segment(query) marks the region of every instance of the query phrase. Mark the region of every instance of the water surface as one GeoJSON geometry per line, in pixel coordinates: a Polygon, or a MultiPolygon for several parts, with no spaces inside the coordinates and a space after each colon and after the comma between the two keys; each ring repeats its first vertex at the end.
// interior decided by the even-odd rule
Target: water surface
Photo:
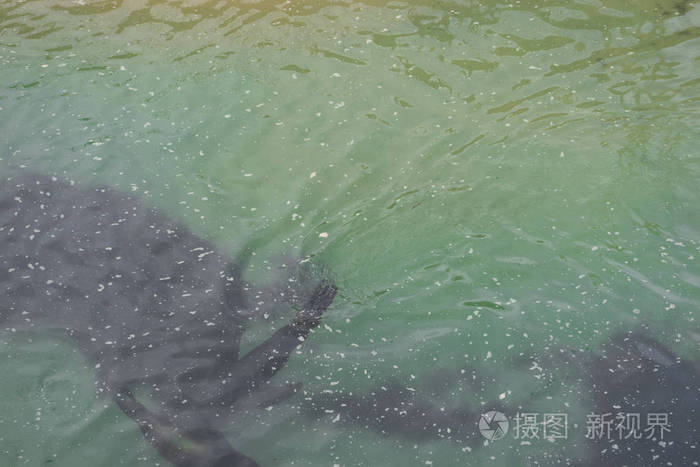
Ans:
{"type": "MultiPolygon", "coordinates": [[[[86,1],[5,1],[0,4],[0,157],[3,167],[24,165],[87,183],[105,183],[140,196],[233,255],[252,239],[257,253],[245,276],[260,283],[273,279],[280,256],[302,258],[334,277],[340,292],[322,325],[290,361],[280,380],[303,381],[305,393],[284,404],[230,421],[230,442],[263,465],[524,465],[528,458],[547,463],[547,449],[573,459],[584,455],[586,385],[574,376],[547,370],[546,362],[563,349],[598,349],[614,332],[642,328],[686,360],[699,360],[700,327],[694,316],[700,302],[700,193],[697,188],[700,177],[700,10],[690,1],[475,2],[463,1],[86,1]],[[471,448],[453,439],[417,440],[328,416],[308,416],[304,399],[326,391],[366,393],[393,379],[427,396],[438,407],[486,410],[499,400],[530,412],[568,412],[571,432],[567,442],[522,444],[510,435],[485,447],[471,448]],[[435,372],[457,373],[464,368],[476,371],[478,381],[434,389],[435,372]]],[[[67,342],[4,332],[0,351],[3,372],[0,408],[0,460],[2,465],[163,465],[134,424],[112,403],[96,396],[91,370],[67,342]]],[[[273,331],[271,325],[259,325],[246,336],[248,349],[273,331]]]]}

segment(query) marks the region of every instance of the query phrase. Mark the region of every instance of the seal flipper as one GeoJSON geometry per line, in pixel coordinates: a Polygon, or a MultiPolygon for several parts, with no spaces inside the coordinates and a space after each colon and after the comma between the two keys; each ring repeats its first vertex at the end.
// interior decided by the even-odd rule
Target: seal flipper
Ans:
{"type": "Polygon", "coordinates": [[[233,364],[228,371],[233,375],[232,382],[234,386],[224,390],[224,394],[215,398],[199,402],[207,405],[214,404],[230,405],[243,396],[263,387],[266,382],[278,371],[284,367],[291,353],[308,335],[311,330],[320,324],[321,317],[333,300],[337,292],[336,286],[328,281],[321,281],[307,302],[306,306],[297,315],[292,323],[281,328],[265,341],[233,364]]]}
{"type": "Polygon", "coordinates": [[[129,390],[122,389],[114,396],[114,400],[123,412],[137,423],[145,438],[155,447],[162,457],[178,467],[260,467],[254,460],[236,451],[219,431],[209,428],[202,428],[179,432],[166,417],[150,411],[137,400],[129,390]]]}
{"type": "Polygon", "coordinates": [[[337,292],[337,287],[333,284],[325,280],[320,282],[310,297],[303,310],[298,313],[292,325],[301,329],[306,329],[306,336],[309,330],[319,325],[321,316],[332,303],[337,292]]]}
{"type": "Polygon", "coordinates": [[[253,377],[247,381],[262,382],[268,380],[285,365],[290,354],[308,335],[311,330],[319,325],[321,317],[333,300],[337,292],[336,286],[326,281],[322,281],[317,287],[304,308],[297,315],[291,324],[285,326],[280,329],[264,342],[252,350],[238,361],[235,365],[236,370],[244,370],[243,374],[253,377]]]}

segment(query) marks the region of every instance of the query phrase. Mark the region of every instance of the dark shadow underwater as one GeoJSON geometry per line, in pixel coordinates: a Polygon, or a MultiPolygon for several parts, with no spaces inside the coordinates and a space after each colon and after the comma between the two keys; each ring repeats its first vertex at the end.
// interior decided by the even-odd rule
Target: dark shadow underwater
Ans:
{"type": "MultiPolygon", "coordinates": [[[[163,457],[176,466],[255,466],[256,462],[230,445],[222,431],[241,405],[270,406],[295,395],[301,383],[277,385],[273,376],[284,367],[291,353],[307,338],[335,297],[337,289],[330,279],[317,280],[306,290],[298,284],[287,287],[274,286],[263,292],[242,280],[248,252],[235,259],[219,252],[215,246],[156,209],[142,204],[136,198],[110,188],[85,186],[53,177],[22,171],[0,180],[0,330],[37,332],[70,338],[94,367],[99,392],[110,398],[129,416],[163,457]],[[244,356],[238,348],[247,326],[263,311],[250,303],[253,296],[257,303],[287,301],[299,309],[289,323],[244,356]],[[158,406],[151,408],[139,400],[142,392],[158,406]]],[[[674,430],[663,440],[648,438],[614,448],[608,440],[592,440],[587,447],[587,459],[571,460],[570,465],[691,465],[697,461],[700,418],[700,370],[696,362],[682,360],[645,332],[631,332],[614,335],[597,351],[573,352],[564,359],[553,359],[552,367],[577,365],[581,372],[578,382],[589,390],[585,402],[594,412],[604,412],[616,407],[629,411],[664,411],[673,414],[674,430]]],[[[331,413],[342,415],[342,420],[376,432],[381,436],[398,436],[418,441],[445,440],[476,447],[483,442],[478,433],[479,406],[441,410],[437,393],[419,394],[396,381],[387,381],[369,394],[336,393],[312,395],[302,403],[302,413],[318,421],[331,413]]],[[[426,377],[444,389],[474,385],[475,372],[469,368],[460,375],[426,373],[426,377]]],[[[494,402],[489,409],[508,410],[515,408],[494,402]]]]}

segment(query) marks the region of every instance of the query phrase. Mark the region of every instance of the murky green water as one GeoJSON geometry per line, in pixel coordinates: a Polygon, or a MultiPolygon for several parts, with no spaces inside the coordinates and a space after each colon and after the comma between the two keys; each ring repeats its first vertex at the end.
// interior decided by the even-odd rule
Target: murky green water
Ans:
{"type": "MultiPolygon", "coordinates": [[[[700,326],[694,316],[700,302],[700,152],[700,9],[684,1],[597,2],[325,1],[65,1],[0,2],[0,156],[3,164],[21,164],[87,182],[107,183],[146,198],[232,254],[253,238],[257,255],[245,277],[261,282],[271,278],[271,266],[280,255],[306,257],[332,275],[341,291],[320,327],[291,360],[279,379],[303,382],[306,393],[271,410],[231,420],[230,442],[263,465],[525,465],[548,448],[572,457],[581,456],[586,407],[579,401],[585,389],[574,377],[554,374],[554,385],[532,364],[564,348],[593,349],[616,331],[644,326],[659,340],[687,359],[699,359],[700,326]],[[315,420],[302,414],[303,397],[326,390],[368,393],[392,378],[421,392],[429,392],[434,372],[465,368],[474,368],[484,383],[430,395],[437,407],[485,410],[505,392],[505,402],[526,411],[569,413],[569,440],[522,445],[511,436],[475,450],[450,440],[416,441],[327,417],[315,420]]],[[[68,343],[4,332],[0,349],[0,465],[164,465],[136,427],[112,402],[96,397],[91,369],[68,343]]],[[[261,325],[246,336],[248,348],[273,330],[261,325]]]]}

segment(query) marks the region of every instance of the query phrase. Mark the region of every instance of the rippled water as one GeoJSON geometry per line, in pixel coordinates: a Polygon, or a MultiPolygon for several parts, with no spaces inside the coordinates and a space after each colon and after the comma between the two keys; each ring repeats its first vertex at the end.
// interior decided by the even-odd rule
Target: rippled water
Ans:
{"type": "MultiPolygon", "coordinates": [[[[334,278],[340,293],[318,329],[290,360],[279,379],[304,382],[304,393],[276,407],[232,418],[227,434],[232,444],[264,465],[526,465],[526,458],[547,462],[547,448],[573,459],[584,455],[586,384],[575,376],[547,370],[546,360],[565,349],[594,350],[618,331],[643,328],[686,360],[700,360],[700,328],[694,316],[700,302],[700,153],[700,9],[686,1],[471,2],[467,1],[98,1],[0,2],[0,155],[2,167],[22,165],[88,183],[105,183],[140,196],[232,255],[251,240],[257,253],[245,277],[261,283],[275,278],[280,256],[302,258],[334,278]],[[568,412],[570,437],[556,446],[540,440],[525,446],[511,436],[484,447],[467,446],[441,431],[440,439],[416,439],[338,418],[336,414],[308,415],[303,401],[323,392],[370,393],[394,380],[426,396],[437,408],[484,411],[497,401],[526,412],[568,412]],[[436,375],[456,374],[467,367],[473,383],[438,387],[436,375]]],[[[95,395],[92,370],[68,342],[4,332],[0,352],[3,374],[0,390],[0,464],[5,465],[164,465],[137,427],[110,401],[95,395]]],[[[275,327],[261,323],[246,335],[246,349],[270,334],[275,327]]]]}

